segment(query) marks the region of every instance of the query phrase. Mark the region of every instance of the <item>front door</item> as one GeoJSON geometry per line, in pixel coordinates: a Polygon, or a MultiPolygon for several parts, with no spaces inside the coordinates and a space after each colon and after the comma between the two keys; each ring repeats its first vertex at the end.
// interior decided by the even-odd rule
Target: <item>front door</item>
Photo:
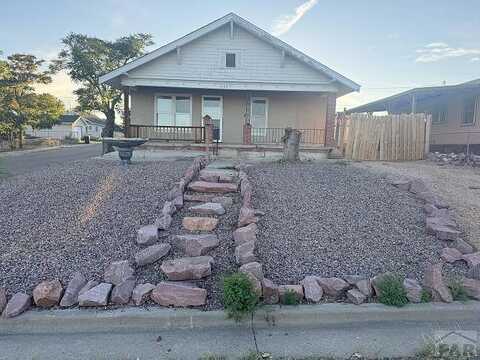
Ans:
{"type": "Polygon", "coordinates": [[[223,98],[220,96],[202,96],[202,120],[205,115],[208,115],[212,118],[213,128],[219,130],[219,141],[222,142],[223,112],[223,98]]]}

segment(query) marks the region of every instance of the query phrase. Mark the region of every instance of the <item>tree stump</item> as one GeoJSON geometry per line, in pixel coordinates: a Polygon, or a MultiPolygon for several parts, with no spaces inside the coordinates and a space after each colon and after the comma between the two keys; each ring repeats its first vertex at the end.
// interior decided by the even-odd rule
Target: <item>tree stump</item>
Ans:
{"type": "Polygon", "coordinates": [[[290,128],[286,128],[284,136],[282,137],[283,147],[283,157],[284,161],[299,161],[299,149],[301,136],[301,132],[298,130],[290,128]]]}

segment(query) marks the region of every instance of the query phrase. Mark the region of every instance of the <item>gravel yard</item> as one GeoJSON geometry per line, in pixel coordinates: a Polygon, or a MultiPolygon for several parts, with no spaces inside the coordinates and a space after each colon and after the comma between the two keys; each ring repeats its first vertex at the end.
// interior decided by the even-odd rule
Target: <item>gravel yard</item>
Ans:
{"type": "MultiPolygon", "coordinates": [[[[118,162],[91,159],[72,162],[65,165],[52,166],[42,170],[0,180],[0,286],[5,286],[10,294],[17,291],[31,292],[34,286],[44,279],[59,278],[65,285],[72,273],[79,270],[91,279],[101,279],[105,265],[114,260],[131,259],[138,248],[135,244],[136,229],[155,220],[159,203],[162,207],[168,191],[180,178],[192,160],[136,163],[126,167],[119,166],[118,162]]],[[[156,275],[140,274],[154,282],[156,275]]]]}
{"type": "Polygon", "coordinates": [[[480,249],[480,168],[474,168],[467,166],[458,166],[450,165],[440,166],[435,163],[428,161],[417,161],[415,162],[392,162],[388,163],[376,162],[363,162],[355,163],[356,167],[367,169],[385,176],[400,176],[416,178],[421,178],[426,184],[430,185],[433,191],[444,199],[451,207],[458,223],[465,236],[465,240],[480,249]]]}
{"type": "MultiPolygon", "coordinates": [[[[426,234],[423,204],[407,192],[391,186],[386,179],[377,173],[342,162],[327,162],[286,164],[278,163],[253,164],[248,170],[254,189],[254,207],[266,212],[259,225],[257,253],[264,266],[265,275],[278,284],[298,283],[305,275],[332,276],[355,274],[373,276],[381,272],[389,271],[421,279],[426,262],[438,262],[443,243],[426,234]]],[[[446,266],[447,274],[465,272],[466,265],[446,266]]]]}

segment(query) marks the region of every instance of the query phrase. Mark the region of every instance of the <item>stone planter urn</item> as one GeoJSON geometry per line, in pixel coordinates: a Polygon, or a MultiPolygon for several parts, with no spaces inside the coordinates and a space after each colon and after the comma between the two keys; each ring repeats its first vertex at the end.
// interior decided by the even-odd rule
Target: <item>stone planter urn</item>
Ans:
{"type": "Polygon", "coordinates": [[[103,138],[102,142],[106,143],[111,144],[115,150],[117,150],[122,163],[122,164],[126,165],[131,163],[131,159],[133,154],[133,150],[134,148],[143,144],[148,141],[148,139],[140,138],[103,138]]]}

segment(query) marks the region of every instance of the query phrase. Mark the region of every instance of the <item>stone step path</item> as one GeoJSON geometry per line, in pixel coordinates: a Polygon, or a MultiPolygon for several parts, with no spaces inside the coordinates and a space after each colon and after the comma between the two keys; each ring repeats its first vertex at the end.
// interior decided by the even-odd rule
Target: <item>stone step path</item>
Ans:
{"type": "Polygon", "coordinates": [[[198,280],[210,275],[211,273],[211,265],[215,262],[211,256],[197,256],[195,257],[187,257],[164,261],[161,266],[161,269],[165,274],[169,280],[177,281],[188,280],[198,280]]]}
{"type": "Polygon", "coordinates": [[[213,234],[208,234],[194,235],[190,234],[182,235],[175,235],[175,241],[178,247],[187,255],[191,257],[206,255],[209,251],[215,249],[219,244],[219,240],[217,235],[212,233],[213,234]]]}

